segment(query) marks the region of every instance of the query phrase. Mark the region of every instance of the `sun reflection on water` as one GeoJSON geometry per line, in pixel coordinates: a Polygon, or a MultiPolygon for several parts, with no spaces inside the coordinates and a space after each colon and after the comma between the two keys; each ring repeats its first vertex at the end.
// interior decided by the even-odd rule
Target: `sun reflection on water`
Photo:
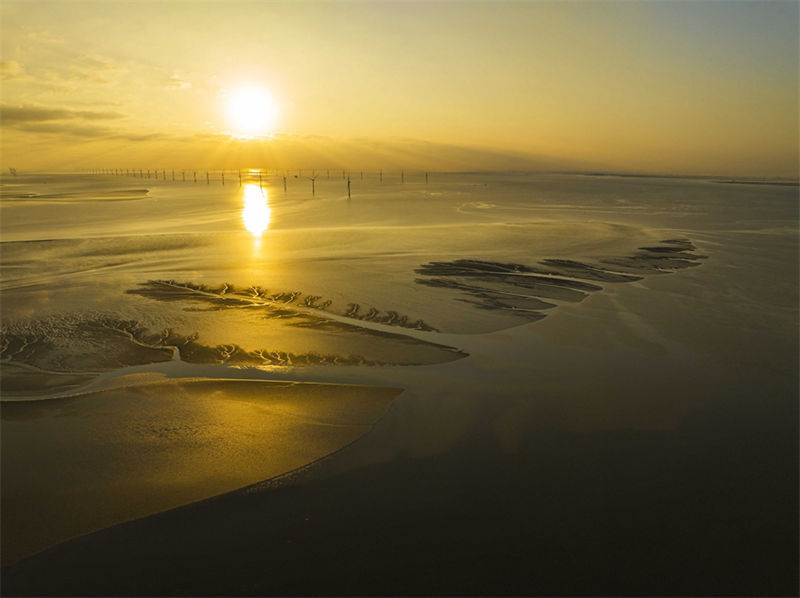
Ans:
{"type": "Polygon", "coordinates": [[[246,184],[243,186],[242,197],[243,202],[242,217],[245,228],[253,235],[254,239],[259,240],[265,231],[269,228],[271,217],[271,210],[268,204],[268,191],[254,184],[246,184]]]}

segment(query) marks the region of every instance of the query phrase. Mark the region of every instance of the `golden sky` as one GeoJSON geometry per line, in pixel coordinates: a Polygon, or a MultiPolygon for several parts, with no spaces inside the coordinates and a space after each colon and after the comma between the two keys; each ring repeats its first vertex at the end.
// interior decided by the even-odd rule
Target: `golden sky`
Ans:
{"type": "Polygon", "coordinates": [[[638,172],[798,177],[798,2],[305,2],[73,1],[2,0],[2,165],[20,168],[161,167],[313,167],[463,169],[543,168],[638,172]],[[275,105],[240,109],[238,122],[230,113],[242,88],[256,88],[273,99],[275,105]],[[260,122],[259,137],[243,138],[242,114],[253,122],[274,110],[274,122],[260,122]]]}

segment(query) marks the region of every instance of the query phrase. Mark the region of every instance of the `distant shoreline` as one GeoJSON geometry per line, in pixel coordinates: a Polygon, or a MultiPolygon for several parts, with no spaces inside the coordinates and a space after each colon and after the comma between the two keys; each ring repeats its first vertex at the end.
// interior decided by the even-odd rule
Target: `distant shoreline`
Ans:
{"type": "Polygon", "coordinates": [[[725,180],[723,181],[717,181],[715,182],[726,184],[739,184],[762,185],[791,186],[800,186],[800,181],[771,181],[749,180],[725,180]]]}
{"type": "MultiPolygon", "coordinates": [[[[723,184],[762,185],[790,187],[800,186],[800,180],[781,177],[768,178],[734,177],[722,175],[709,175],[638,173],[588,171],[532,170],[511,169],[507,170],[441,170],[405,169],[398,168],[380,170],[387,176],[393,173],[405,172],[407,176],[423,173],[433,175],[454,175],[497,174],[525,176],[530,175],[547,175],[580,176],[600,178],[607,177],[657,179],[678,179],[701,180],[723,184]]],[[[65,175],[127,176],[126,175],[109,173],[104,175],[82,171],[66,171],[33,170],[19,173],[19,175],[65,175]]],[[[214,169],[200,168],[193,170],[215,173],[236,173],[241,171],[290,172],[298,170],[297,168],[263,169],[247,168],[222,168],[214,169]]],[[[0,179],[12,179],[17,176],[0,171],[0,179]]],[[[301,168],[300,171],[321,171],[326,169],[301,168]]],[[[373,174],[379,170],[369,169],[358,172],[373,174]]],[[[163,168],[152,169],[155,173],[164,170],[163,168]]],[[[184,171],[193,169],[180,169],[184,171]]],[[[154,176],[155,181],[159,176],[154,176]]]]}
{"type": "Polygon", "coordinates": [[[783,186],[800,186],[800,180],[785,179],[780,177],[756,179],[752,178],[743,178],[739,179],[728,177],[721,177],[718,175],[699,175],[677,174],[642,174],[632,173],[602,172],[582,172],[566,173],[558,173],[560,174],[571,174],[594,177],[612,177],[635,178],[671,178],[680,179],[709,180],[717,183],[732,184],[776,185],[783,186]]]}

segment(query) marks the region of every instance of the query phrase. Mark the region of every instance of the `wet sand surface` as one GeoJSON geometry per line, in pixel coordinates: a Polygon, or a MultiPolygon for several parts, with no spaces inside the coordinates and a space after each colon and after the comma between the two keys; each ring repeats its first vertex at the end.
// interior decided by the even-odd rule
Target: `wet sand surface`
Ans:
{"type": "Polygon", "coordinates": [[[101,526],[190,502],[182,507],[73,539],[28,558],[4,557],[3,592],[12,595],[573,594],[790,594],[797,589],[797,189],[785,186],[725,185],[710,181],[540,175],[464,175],[444,175],[432,184],[365,185],[350,201],[320,180],[315,201],[296,191],[194,190],[162,183],[140,194],[129,181],[93,181],[90,213],[70,188],[56,198],[51,179],[32,205],[3,200],[3,554],[22,555],[101,526]],[[247,232],[242,205],[265,196],[273,215],[260,236],[247,232]],[[69,464],[43,482],[28,474],[59,453],[69,464]],[[175,441],[143,435],[138,423],[166,420],[175,441]],[[94,490],[89,506],[61,501],[60,495],[94,490]],[[148,203],[169,207],[157,223],[143,218],[148,203]],[[200,502],[194,501],[291,470],[289,474],[200,502]],[[38,208],[56,203],[64,210],[57,224],[38,208]],[[59,442],[92,458],[81,464],[59,442]],[[192,429],[208,441],[193,449],[192,429]],[[103,214],[110,197],[118,208],[103,214]]]}
{"type": "Polygon", "coordinates": [[[6,562],[37,551],[63,539],[239,488],[290,471],[338,450],[366,433],[400,390],[383,388],[243,380],[187,379],[149,382],[130,377],[119,379],[117,388],[27,404],[20,402],[3,404],[3,555],[6,562]],[[29,438],[38,439],[32,447],[29,438]]]}

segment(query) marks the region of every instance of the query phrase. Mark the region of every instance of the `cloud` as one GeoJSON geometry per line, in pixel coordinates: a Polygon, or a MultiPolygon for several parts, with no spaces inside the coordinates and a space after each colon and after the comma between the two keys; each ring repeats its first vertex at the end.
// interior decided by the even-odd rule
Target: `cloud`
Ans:
{"type": "Polygon", "coordinates": [[[24,105],[16,106],[0,105],[0,124],[7,129],[13,129],[29,133],[67,135],[75,137],[98,139],[105,138],[116,138],[137,141],[151,139],[152,135],[133,134],[97,124],[120,119],[126,116],[120,113],[89,110],[78,110],[61,107],[50,107],[34,105],[24,105]]]}
{"type": "Polygon", "coordinates": [[[48,31],[29,31],[25,36],[26,39],[36,42],[43,43],[47,43],[56,44],[63,43],[64,40],[48,31]]]}
{"type": "Polygon", "coordinates": [[[355,165],[365,169],[385,169],[471,171],[568,171],[585,169],[587,165],[577,161],[554,156],[433,142],[415,139],[388,138],[384,139],[362,138],[340,138],[312,135],[277,134],[269,138],[237,139],[225,134],[209,132],[199,132],[193,135],[163,136],[158,140],[169,145],[177,161],[188,167],[236,167],[269,165],[274,168],[284,169],[288,168],[347,169],[355,165]],[[213,163],[208,159],[213,156],[213,163]]]}
{"type": "Polygon", "coordinates": [[[74,121],[54,121],[52,122],[22,122],[15,126],[14,130],[37,134],[63,135],[98,140],[119,140],[139,142],[160,140],[166,137],[158,133],[141,133],[126,131],[120,131],[107,127],[74,121]]]}
{"type": "Polygon", "coordinates": [[[27,133],[31,133],[39,135],[52,135],[67,136],[98,140],[150,141],[170,138],[160,133],[129,130],[122,130],[94,123],[124,116],[113,113],[107,113],[61,109],[52,109],[37,107],[15,108],[1,107],[0,112],[3,116],[2,123],[5,128],[27,133]],[[16,118],[10,122],[5,119],[6,109],[16,118]]]}
{"type": "Polygon", "coordinates": [[[174,74],[169,77],[166,87],[169,89],[187,89],[192,87],[191,83],[185,80],[177,74],[174,74]]]}
{"type": "Polygon", "coordinates": [[[80,118],[88,120],[110,120],[122,118],[125,118],[125,115],[120,113],[114,112],[81,111],[72,111],[76,118],[80,118]]]}
{"type": "Polygon", "coordinates": [[[88,138],[106,138],[114,135],[114,131],[106,127],[101,127],[79,123],[67,122],[35,122],[25,121],[14,127],[15,129],[31,133],[46,134],[65,134],[73,136],[88,138]]]}
{"type": "Polygon", "coordinates": [[[2,60],[0,63],[0,76],[3,80],[7,80],[17,78],[23,74],[24,70],[22,66],[19,62],[11,60],[2,60]]]}
{"type": "Polygon", "coordinates": [[[113,82],[119,74],[124,73],[126,69],[106,59],[97,56],[83,55],[72,62],[69,67],[71,72],[66,77],[72,80],[82,80],[95,83],[104,84],[108,84],[113,82]]]}
{"type": "Polygon", "coordinates": [[[117,82],[122,74],[127,73],[127,68],[100,57],[83,55],[56,66],[42,66],[28,71],[28,79],[34,83],[45,85],[62,92],[72,92],[85,89],[87,85],[96,84],[105,86],[117,82]]]}
{"type": "Polygon", "coordinates": [[[101,72],[124,71],[121,67],[115,65],[110,61],[106,59],[94,56],[85,55],[78,58],[72,65],[75,70],[79,70],[101,72]]]}
{"type": "Polygon", "coordinates": [[[277,134],[271,138],[244,140],[209,131],[192,134],[174,134],[136,129],[119,129],[108,126],[103,122],[80,119],[22,121],[9,130],[15,132],[6,139],[8,152],[29,157],[30,163],[25,167],[50,168],[68,155],[90,161],[107,160],[137,160],[141,164],[170,164],[176,168],[239,168],[256,166],[283,169],[309,168],[339,170],[358,166],[359,170],[404,170],[420,173],[424,171],[503,171],[508,170],[531,171],[565,171],[586,170],[587,165],[563,158],[409,139],[340,138],[310,135],[277,134]],[[47,152],[33,151],[34,147],[47,147],[47,152]],[[60,148],[58,155],[52,148],[60,148]]]}
{"type": "Polygon", "coordinates": [[[0,122],[5,126],[15,126],[21,123],[75,120],[87,120],[91,121],[120,119],[126,116],[116,112],[104,112],[85,110],[75,110],[64,108],[54,108],[32,105],[11,106],[5,105],[0,105],[0,122]]]}

